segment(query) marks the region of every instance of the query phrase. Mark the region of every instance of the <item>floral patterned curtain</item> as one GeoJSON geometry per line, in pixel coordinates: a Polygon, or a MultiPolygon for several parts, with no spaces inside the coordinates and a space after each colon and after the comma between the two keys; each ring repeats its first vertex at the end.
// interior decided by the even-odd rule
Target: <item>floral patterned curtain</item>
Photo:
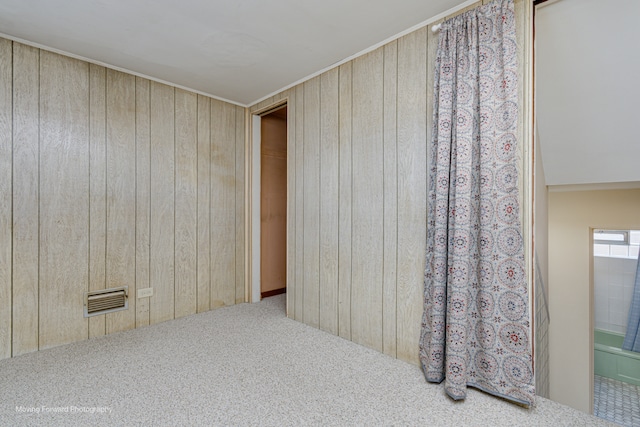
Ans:
{"type": "Polygon", "coordinates": [[[518,94],[517,51],[513,0],[497,0],[446,21],[441,25],[435,71],[434,94],[434,125],[429,175],[427,245],[423,318],[420,345],[420,357],[426,379],[431,382],[445,382],[445,390],[454,399],[464,399],[467,385],[529,406],[535,398],[528,301],[523,242],[519,205],[517,150],[518,94]]]}

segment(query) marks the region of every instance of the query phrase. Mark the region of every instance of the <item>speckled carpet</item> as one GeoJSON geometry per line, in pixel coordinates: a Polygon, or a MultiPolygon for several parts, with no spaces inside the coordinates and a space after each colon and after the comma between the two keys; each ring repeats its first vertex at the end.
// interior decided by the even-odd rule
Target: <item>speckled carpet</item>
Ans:
{"type": "Polygon", "coordinates": [[[540,397],[534,409],[526,409],[471,389],[465,401],[455,402],[446,396],[442,386],[426,383],[419,368],[286,318],[283,295],[264,300],[257,304],[242,304],[143,328],[0,361],[0,426],[112,425],[123,426],[233,425],[294,426],[314,425],[527,426],[584,426],[611,425],[604,421],[540,397]]]}

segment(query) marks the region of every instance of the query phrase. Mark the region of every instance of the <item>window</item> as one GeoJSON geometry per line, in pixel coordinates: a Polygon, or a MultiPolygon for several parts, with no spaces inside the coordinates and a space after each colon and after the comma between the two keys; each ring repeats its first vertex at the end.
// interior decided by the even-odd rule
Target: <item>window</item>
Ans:
{"type": "Polygon", "coordinates": [[[640,250],[640,230],[606,230],[596,229],[593,234],[594,246],[594,256],[623,258],[637,258],[640,250]]]}

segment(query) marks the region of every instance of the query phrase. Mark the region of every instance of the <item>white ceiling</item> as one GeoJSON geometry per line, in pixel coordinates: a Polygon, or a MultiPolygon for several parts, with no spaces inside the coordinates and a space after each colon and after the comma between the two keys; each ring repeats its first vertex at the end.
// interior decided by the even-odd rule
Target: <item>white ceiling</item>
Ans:
{"type": "Polygon", "coordinates": [[[0,32],[12,37],[141,74],[245,105],[250,104],[284,87],[461,4],[463,0],[134,0],[0,0],[0,32]]]}
{"type": "Polygon", "coordinates": [[[640,0],[619,0],[612,2],[597,0],[562,0],[545,4],[536,10],[536,115],[545,176],[548,185],[562,185],[640,182],[640,108],[638,102],[640,98],[640,27],[637,22],[640,12],[640,0]]]}

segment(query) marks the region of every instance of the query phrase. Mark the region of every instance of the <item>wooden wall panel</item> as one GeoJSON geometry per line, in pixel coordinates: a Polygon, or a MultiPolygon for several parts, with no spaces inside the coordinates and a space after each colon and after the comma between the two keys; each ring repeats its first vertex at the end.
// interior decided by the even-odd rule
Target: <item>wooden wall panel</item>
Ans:
{"type": "Polygon", "coordinates": [[[287,282],[287,316],[294,319],[296,310],[295,301],[295,297],[298,290],[298,285],[296,281],[296,271],[295,266],[296,252],[296,225],[297,217],[295,200],[296,184],[296,155],[297,141],[295,136],[296,114],[296,91],[293,89],[287,92],[288,101],[287,108],[287,236],[286,240],[287,244],[287,257],[286,262],[287,274],[286,278],[287,282]]]}
{"type": "Polygon", "coordinates": [[[295,226],[296,230],[295,243],[296,247],[295,262],[295,307],[294,318],[299,321],[303,321],[304,307],[304,270],[305,266],[304,259],[304,153],[304,94],[304,85],[300,85],[296,87],[295,106],[295,142],[296,146],[295,161],[295,198],[288,201],[288,203],[295,203],[296,215],[296,221],[295,226]]]}
{"type": "MultiPolygon", "coordinates": [[[[151,154],[150,131],[150,81],[136,76],[136,110],[135,114],[136,124],[136,264],[136,290],[150,287],[150,236],[151,210],[151,154]]],[[[147,326],[150,322],[150,298],[136,299],[136,327],[147,326]]]]}
{"type": "Polygon", "coordinates": [[[398,233],[397,210],[397,192],[398,188],[397,151],[396,141],[397,127],[397,40],[384,46],[384,98],[383,102],[384,118],[384,139],[383,146],[384,157],[383,176],[384,182],[383,197],[384,207],[383,254],[384,258],[383,265],[383,353],[396,357],[396,332],[397,322],[396,315],[397,301],[396,296],[397,286],[397,237],[398,233]]]}
{"type": "Polygon", "coordinates": [[[247,301],[247,289],[245,281],[245,213],[244,209],[245,199],[245,177],[246,173],[245,166],[246,141],[245,140],[245,122],[247,119],[245,116],[245,108],[235,106],[235,207],[234,205],[235,214],[235,303],[242,303],[247,301]]]}
{"type": "Polygon", "coordinates": [[[135,278],[135,234],[130,231],[135,230],[136,208],[136,146],[135,134],[136,130],[135,113],[135,76],[108,69],[106,73],[106,112],[107,122],[106,131],[107,138],[106,145],[106,196],[107,201],[106,212],[106,288],[128,286],[129,296],[129,309],[112,313],[106,315],[106,332],[110,333],[135,328],[135,295],[136,291],[135,278]]]}
{"type": "Polygon", "coordinates": [[[398,89],[397,116],[398,138],[398,264],[397,301],[397,357],[418,364],[418,345],[423,307],[423,297],[424,264],[426,245],[426,145],[426,110],[427,98],[426,77],[427,28],[422,28],[398,40],[398,89]]]}
{"type": "Polygon", "coordinates": [[[353,94],[352,117],[353,171],[352,266],[351,303],[351,335],[353,341],[381,351],[382,347],[383,239],[383,176],[381,172],[384,166],[383,149],[383,88],[384,52],[382,47],[353,61],[353,94]]]}
{"type": "Polygon", "coordinates": [[[39,339],[41,349],[85,339],[88,335],[88,322],[81,314],[84,292],[88,291],[89,181],[89,128],[89,67],[87,63],[41,50],[40,65],[41,74],[40,85],[40,143],[40,250],[39,339]]]}
{"type": "Polygon", "coordinates": [[[352,268],[352,139],[351,115],[352,111],[352,61],[339,67],[339,211],[339,239],[338,282],[338,310],[339,336],[351,340],[351,290],[352,268]]]}
{"type": "Polygon", "coordinates": [[[39,259],[38,213],[39,183],[38,169],[31,166],[38,163],[39,147],[39,128],[38,124],[39,104],[39,50],[19,43],[13,43],[13,68],[14,72],[13,91],[13,271],[13,333],[12,352],[14,356],[37,350],[38,346],[38,291],[39,279],[38,271],[39,259]]]}
{"type": "Polygon", "coordinates": [[[216,202],[212,203],[211,216],[211,274],[212,280],[210,297],[211,308],[232,305],[236,302],[236,206],[236,165],[235,128],[236,112],[235,107],[217,100],[211,100],[211,200],[216,202]],[[235,141],[231,145],[228,141],[235,141]]]}
{"type": "Polygon", "coordinates": [[[4,39],[0,39],[0,359],[10,357],[12,350],[12,259],[12,214],[11,210],[12,202],[12,97],[12,42],[4,39]]]}
{"type": "Polygon", "coordinates": [[[287,300],[288,316],[407,361],[418,363],[418,343],[422,311],[423,278],[426,236],[427,150],[427,104],[431,98],[427,96],[427,28],[422,28],[375,51],[349,62],[251,107],[252,112],[289,96],[289,151],[292,172],[289,176],[289,213],[296,212],[288,221],[290,250],[287,261],[292,265],[287,300]]]}
{"type": "Polygon", "coordinates": [[[150,188],[151,196],[150,253],[150,282],[154,290],[154,294],[150,301],[150,324],[156,323],[174,318],[174,274],[175,264],[174,255],[175,233],[175,185],[174,102],[174,88],[155,82],[151,82],[150,95],[151,119],[151,171],[150,188]]]}
{"type": "Polygon", "coordinates": [[[273,99],[273,103],[276,103],[283,100],[284,98],[285,100],[287,96],[287,92],[285,89],[285,91],[275,94],[272,99],[273,99]]]}
{"type": "Polygon", "coordinates": [[[288,263],[292,264],[287,300],[289,317],[326,330],[409,362],[418,363],[418,346],[423,308],[423,289],[426,234],[427,156],[433,93],[430,69],[433,65],[437,35],[431,36],[430,28],[421,28],[368,54],[350,61],[249,108],[253,112],[289,96],[289,151],[292,172],[288,176],[289,200],[289,246],[288,263]],[[333,296],[337,290],[337,333],[334,328],[335,312],[333,296]],[[337,203],[337,236],[335,230],[334,203],[337,203]],[[337,132],[338,151],[336,160],[334,133],[337,132]],[[337,277],[337,289],[329,277],[337,277]],[[337,172],[337,202],[334,191],[337,172]],[[337,119],[337,131],[332,122],[337,119]],[[335,257],[335,238],[338,245],[335,257]]]}
{"type": "Polygon", "coordinates": [[[0,237],[0,359],[170,319],[212,308],[211,283],[224,284],[228,305],[245,300],[244,223],[246,109],[216,100],[217,111],[211,112],[211,99],[135,76],[10,41],[0,38],[0,237]],[[129,287],[129,310],[85,318],[83,314],[84,293],[88,291],[125,285],[129,287]],[[212,114],[215,122],[215,149],[227,156],[218,159],[223,174],[212,180],[212,114]],[[228,266],[212,271],[212,244],[228,253],[228,266]],[[224,234],[212,231],[211,211],[222,212],[224,234]],[[152,287],[154,296],[137,299],[136,290],[152,287]],[[225,195],[219,205],[217,195],[225,195]]]}
{"type": "MultiPolygon", "coordinates": [[[[90,223],[89,236],[89,290],[94,291],[106,288],[106,218],[107,212],[106,199],[106,70],[103,66],[89,64],[89,84],[90,88],[89,99],[89,127],[90,131],[89,148],[90,161],[89,168],[90,192],[89,207],[90,223]]],[[[89,338],[100,336],[106,334],[106,327],[105,316],[94,316],[89,319],[89,338]]]]}
{"type": "Polygon", "coordinates": [[[198,205],[197,210],[197,311],[202,312],[210,310],[210,276],[211,270],[210,253],[210,223],[211,197],[211,181],[210,177],[211,171],[211,117],[210,98],[198,94],[197,103],[197,178],[198,191],[197,198],[198,205]]]}
{"type": "Polygon", "coordinates": [[[197,291],[197,192],[198,176],[197,157],[198,153],[197,136],[197,95],[180,89],[175,89],[175,168],[175,228],[175,318],[196,313],[197,307],[196,295],[197,291]]]}
{"type": "Polygon", "coordinates": [[[320,101],[320,184],[320,270],[319,274],[320,288],[320,328],[333,334],[338,335],[338,256],[339,224],[338,210],[339,202],[339,112],[339,73],[337,68],[322,74],[320,81],[321,88],[320,101]]]}
{"type": "Polygon", "coordinates": [[[270,106],[278,100],[273,96],[271,96],[250,107],[249,110],[252,114],[256,111],[258,111],[270,106]]]}
{"type": "Polygon", "coordinates": [[[320,172],[321,168],[320,163],[320,79],[316,77],[304,83],[304,157],[303,164],[305,177],[304,182],[304,240],[303,244],[304,274],[303,285],[304,323],[314,327],[319,327],[320,294],[319,281],[320,245],[320,172]]]}

